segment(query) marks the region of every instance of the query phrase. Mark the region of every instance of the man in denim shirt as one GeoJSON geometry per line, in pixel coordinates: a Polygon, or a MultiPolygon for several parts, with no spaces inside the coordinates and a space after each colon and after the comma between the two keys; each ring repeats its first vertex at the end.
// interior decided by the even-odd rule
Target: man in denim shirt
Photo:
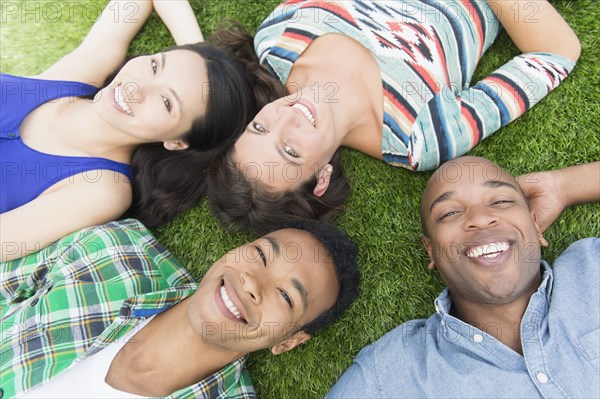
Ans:
{"type": "Polygon", "coordinates": [[[567,205],[600,200],[600,162],[535,175],[536,179],[521,178],[521,187],[512,176],[491,162],[481,158],[465,157],[445,164],[431,177],[422,199],[421,214],[425,234],[423,240],[431,260],[430,269],[437,268],[447,287],[435,301],[436,313],[427,320],[414,320],[403,324],[363,350],[329,393],[328,398],[456,397],[600,397],[600,291],[600,241],[595,238],[581,240],[571,245],[556,261],[553,268],[540,259],[540,247],[547,244],[542,236],[538,221],[546,229],[567,205]]]}

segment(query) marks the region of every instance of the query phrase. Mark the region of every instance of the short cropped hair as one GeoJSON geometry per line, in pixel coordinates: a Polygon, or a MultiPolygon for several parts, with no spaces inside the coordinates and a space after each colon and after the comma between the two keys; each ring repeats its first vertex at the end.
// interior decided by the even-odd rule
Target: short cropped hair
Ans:
{"type": "Polygon", "coordinates": [[[311,334],[323,328],[330,324],[342,315],[345,310],[355,301],[359,294],[359,288],[360,276],[357,265],[357,248],[353,241],[344,233],[331,223],[305,219],[303,220],[294,220],[284,224],[279,228],[292,228],[302,230],[311,234],[321,242],[325,248],[333,263],[335,272],[339,286],[339,293],[335,303],[332,307],[322,313],[313,320],[299,329],[311,334]]]}

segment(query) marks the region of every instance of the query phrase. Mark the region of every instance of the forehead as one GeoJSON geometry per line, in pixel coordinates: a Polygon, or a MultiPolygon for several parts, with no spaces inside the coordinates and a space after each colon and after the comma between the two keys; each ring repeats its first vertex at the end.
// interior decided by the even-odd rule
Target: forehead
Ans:
{"type": "Polygon", "coordinates": [[[493,190],[495,186],[485,183],[494,182],[503,182],[508,183],[518,188],[517,184],[514,178],[500,167],[486,160],[478,158],[468,158],[466,159],[446,162],[432,175],[428,183],[423,196],[423,207],[428,208],[431,201],[433,201],[442,193],[450,191],[457,192],[463,192],[468,191],[473,188],[480,188],[486,190],[493,190]]]}
{"type": "Polygon", "coordinates": [[[208,77],[208,72],[205,60],[198,54],[195,51],[179,49],[165,52],[157,55],[164,61],[164,71],[171,86],[182,98],[185,108],[198,109],[200,102],[205,109],[211,90],[211,86],[208,77]]]}
{"type": "Polygon", "coordinates": [[[330,288],[338,285],[333,262],[324,245],[315,237],[306,231],[294,229],[283,229],[269,234],[258,241],[262,240],[262,244],[270,247],[270,255],[275,263],[289,274],[303,280],[306,284],[313,285],[318,289],[332,289],[330,288]]]}
{"type": "Polygon", "coordinates": [[[262,238],[268,242],[273,246],[277,245],[280,253],[278,254],[281,261],[294,264],[319,265],[330,264],[330,258],[323,244],[314,236],[310,233],[302,230],[288,228],[273,232],[262,238]]]}
{"type": "Polygon", "coordinates": [[[307,168],[290,162],[277,150],[276,146],[267,135],[259,135],[249,132],[247,128],[236,142],[232,153],[232,159],[241,176],[252,184],[260,184],[261,188],[268,193],[276,194],[283,191],[295,189],[312,177],[314,177],[314,172],[307,168]]]}
{"type": "Polygon", "coordinates": [[[156,54],[166,61],[165,66],[167,70],[171,66],[175,72],[186,71],[192,72],[201,76],[206,76],[207,72],[206,62],[200,54],[192,50],[186,49],[176,49],[156,54]]]}

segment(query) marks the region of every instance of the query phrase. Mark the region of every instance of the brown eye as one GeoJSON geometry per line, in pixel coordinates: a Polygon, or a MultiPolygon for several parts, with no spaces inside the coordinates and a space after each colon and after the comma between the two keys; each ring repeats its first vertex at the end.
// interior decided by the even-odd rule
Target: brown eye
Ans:
{"type": "Polygon", "coordinates": [[[443,215],[441,218],[442,219],[452,216],[457,213],[454,211],[450,211],[452,212],[449,212],[443,215]]]}
{"type": "Polygon", "coordinates": [[[258,132],[261,133],[266,133],[266,129],[259,123],[255,121],[253,121],[252,124],[253,129],[258,132]]]}
{"type": "Polygon", "coordinates": [[[285,291],[281,290],[279,290],[283,298],[287,303],[290,308],[292,308],[293,307],[291,298],[290,297],[285,291]]]}
{"type": "Polygon", "coordinates": [[[169,99],[163,96],[162,95],[163,102],[165,106],[165,107],[170,114],[172,107],[171,103],[169,99]]]}
{"type": "Polygon", "coordinates": [[[284,145],[284,150],[286,153],[294,158],[298,158],[299,156],[297,152],[293,150],[288,144],[284,145]]]}
{"type": "Polygon", "coordinates": [[[151,61],[151,68],[153,72],[153,74],[156,74],[157,70],[157,63],[153,58],[151,61]]]}
{"type": "Polygon", "coordinates": [[[255,245],[255,249],[257,250],[257,253],[260,258],[262,262],[264,267],[266,267],[267,260],[265,255],[263,251],[259,246],[255,245]]]}

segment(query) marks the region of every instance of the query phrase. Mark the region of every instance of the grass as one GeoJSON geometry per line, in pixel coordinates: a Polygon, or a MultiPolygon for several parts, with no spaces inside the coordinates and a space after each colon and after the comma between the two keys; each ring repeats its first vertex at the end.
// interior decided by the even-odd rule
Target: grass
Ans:
{"type": "MultiPolygon", "coordinates": [[[[354,191],[345,213],[336,221],[358,244],[360,251],[360,266],[363,278],[360,298],[343,319],[319,334],[313,340],[289,353],[276,357],[265,351],[251,356],[249,367],[259,396],[266,398],[321,398],[351,362],[360,349],[404,321],[428,316],[434,311],[432,301],[444,286],[438,275],[427,270],[428,261],[420,241],[421,234],[418,210],[420,195],[429,176],[396,169],[347,149],[343,156],[354,191]]],[[[600,9],[595,0],[557,1],[552,2],[579,35],[583,49],[581,60],[568,80],[523,117],[486,140],[470,153],[491,159],[514,174],[564,167],[600,159],[600,86],[597,81],[600,74],[600,9]]],[[[0,71],[24,75],[38,73],[68,51],[76,47],[93,22],[93,10],[100,11],[106,0],[87,0],[81,12],[59,12],[46,1],[28,2],[29,10],[39,7],[39,12],[24,14],[25,1],[2,1],[0,47],[0,71]]],[[[224,252],[251,239],[249,234],[232,235],[224,231],[209,213],[204,202],[155,234],[197,278],[224,252]]],[[[600,204],[570,208],[545,234],[551,246],[542,253],[551,262],[573,241],[600,233],[600,204]]],[[[191,1],[204,33],[209,34],[220,20],[226,18],[238,20],[254,31],[278,1],[191,1]]],[[[167,31],[154,16],[132,44],[132,53],[154,52],[172,44],[167,31]]],[[[506,35],[502,33],[480,65],[476,76],[482,77],[518,53],[506,35]]],[[[54,1],[56,5],[77,3],[54,1]]]]}

